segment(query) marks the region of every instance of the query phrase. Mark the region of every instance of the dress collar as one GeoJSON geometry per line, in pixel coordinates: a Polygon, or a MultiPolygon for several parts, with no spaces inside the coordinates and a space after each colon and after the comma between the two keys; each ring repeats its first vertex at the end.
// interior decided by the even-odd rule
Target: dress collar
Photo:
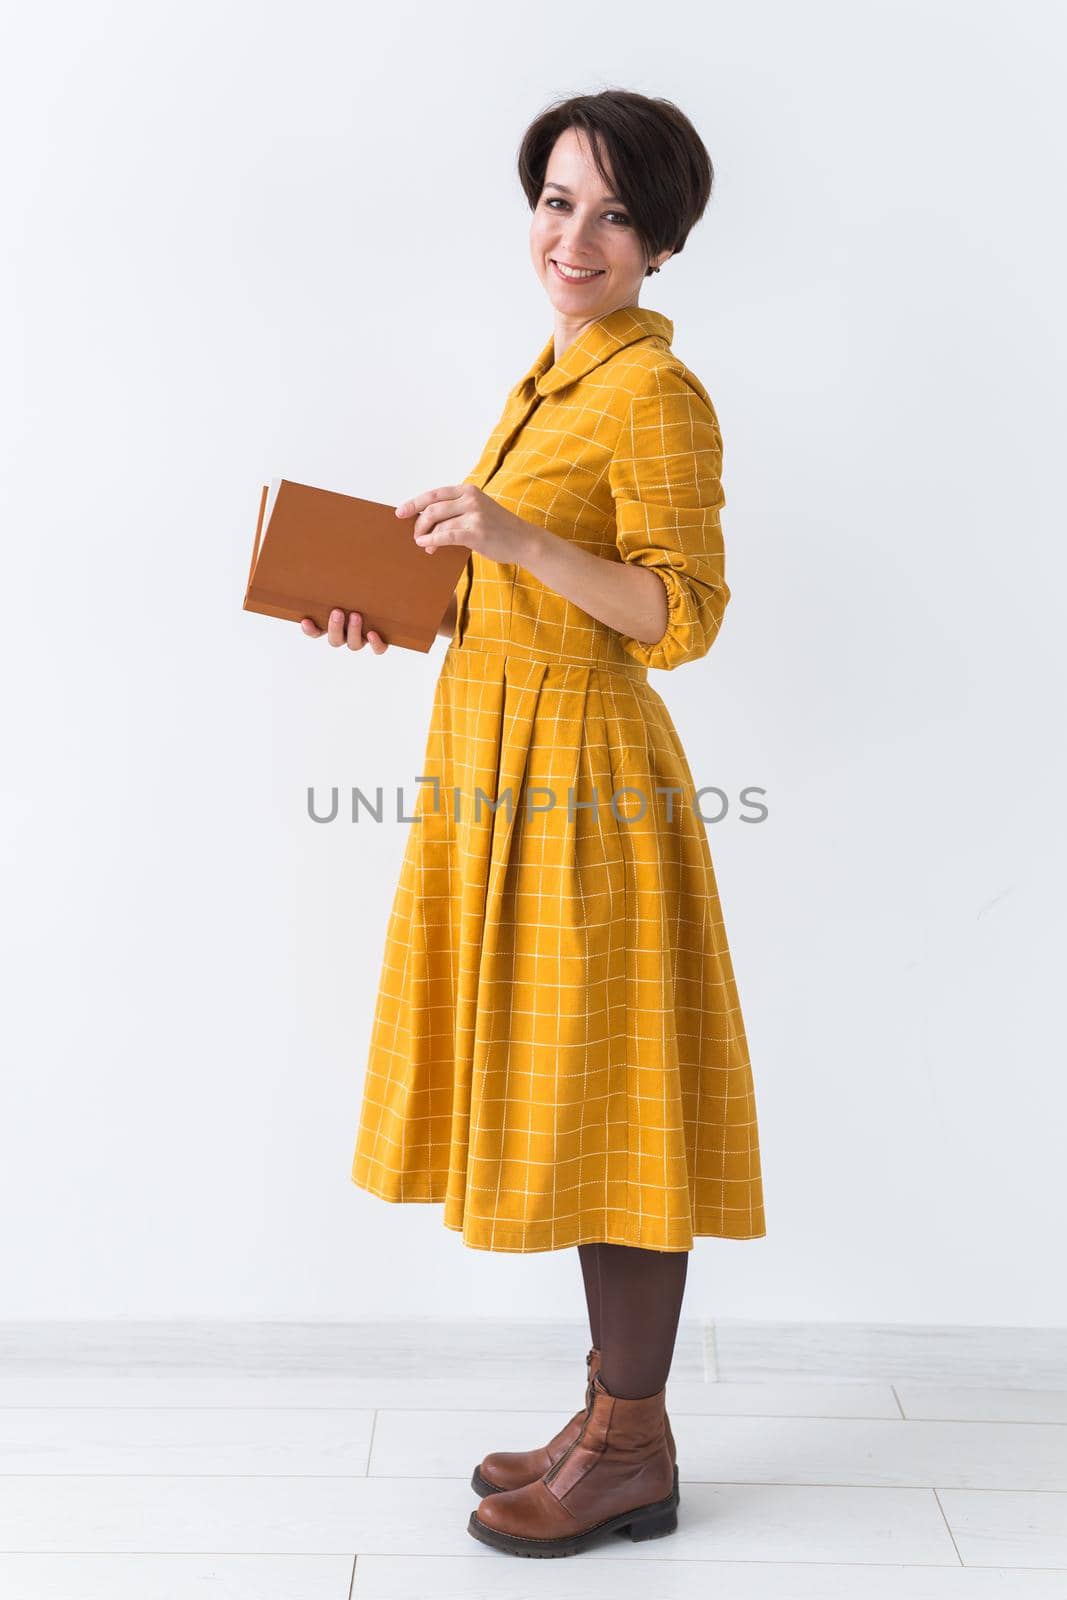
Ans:
{"type": "Polygon", "coordinates": [[[646,337],[660,337],[670,346],[673,335],[673,322],[664,315],[649,308],[635,305],[620,308],[588,324],[564,351],[557,362],[554,358],[554,335],[550,337],[519,386],[532,383],[538,395],[545,396],[584,376],[621,348],[646,337]]]}

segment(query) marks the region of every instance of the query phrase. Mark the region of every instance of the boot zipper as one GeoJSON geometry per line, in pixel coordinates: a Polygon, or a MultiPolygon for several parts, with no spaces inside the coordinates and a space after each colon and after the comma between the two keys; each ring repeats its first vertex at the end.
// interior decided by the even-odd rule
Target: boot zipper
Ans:
{"type": "MultiPolygon", "coordinates": [[[[576,1438],[545,1476],[543,1481],[547,1484],[552,1482],[564,1463],[580,1441],[582,1433],[576,1438]]],[[[584,1434],[584,1426],[582,1431],[584,1434]]]]}
{"type": "Polygon", "coordinates": [[[585,1428],[589,1420],[595,1401],[595,1397],[587,1402],[585,1421],[578,1435],[567,1448],[561,1457],[553,1465],[543,1479],[546,1484],[552,1481],[568,1457],[584,1437],[585,1428]]]}

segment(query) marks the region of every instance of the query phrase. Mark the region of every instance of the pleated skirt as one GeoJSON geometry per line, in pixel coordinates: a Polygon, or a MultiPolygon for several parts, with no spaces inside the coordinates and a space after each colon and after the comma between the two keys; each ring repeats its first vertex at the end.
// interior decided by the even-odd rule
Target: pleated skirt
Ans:
{"type": "Polygon", "coordinates": [[[667,1251],[690,1250],[697,1235],[750,1239],[766,1234],[753,1075],[705,824],[694,808],[694,780],[670,712],[644,673],[451,642],[438,677],[421,777],[418,800],[387,925],[351,1174],[353,1183],[390,1202],[443,1202],[443,1223],[474,1249],[533,1252],[602,1241],[667,1251]]]}

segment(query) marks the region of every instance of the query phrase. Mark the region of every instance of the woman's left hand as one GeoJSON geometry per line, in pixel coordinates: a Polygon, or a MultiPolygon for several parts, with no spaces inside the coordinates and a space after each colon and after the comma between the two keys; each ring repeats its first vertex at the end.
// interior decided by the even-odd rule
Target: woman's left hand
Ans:
{"type": "Polygon", "coordinates": [[[397,517],[409,517],[417,513],[412,535],[420,547],[429,552],[446,545],[461,545],[497,562],[521,565],[533,530],[531,525],[511,513],[473,484],[434,487],[396,506],[397,517]]]}

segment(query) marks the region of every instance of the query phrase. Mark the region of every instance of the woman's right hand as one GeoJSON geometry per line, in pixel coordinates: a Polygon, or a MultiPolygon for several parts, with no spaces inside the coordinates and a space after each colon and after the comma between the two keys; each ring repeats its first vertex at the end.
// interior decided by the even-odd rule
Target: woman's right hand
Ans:
{"type": "Polygon", "coordinates": [[[325,633],[331,646],[338,647],[345,644],[352,650],[361,650],[368,641],[374,654],[381,655],[388,649],[388,644],[378,633],[371,631],[364,637],[362,633],[362,618],[359,612],[354,611],[348,616],[346,628],[345,612],[339,608],[333,608],[330,613],[326,630],[319,628],[311,618],[302,618],[301,627],[308,637],[319,638],[325,633]]]}

